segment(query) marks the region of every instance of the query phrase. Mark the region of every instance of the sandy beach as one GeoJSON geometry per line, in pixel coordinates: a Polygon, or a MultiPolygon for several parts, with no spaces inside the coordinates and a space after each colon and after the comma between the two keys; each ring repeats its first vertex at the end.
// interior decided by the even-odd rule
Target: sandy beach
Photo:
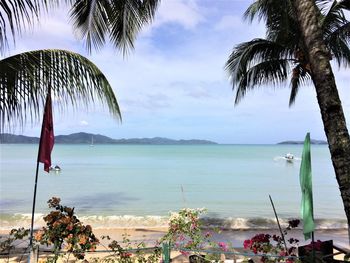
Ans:
{"type": "MultiPolygon", "coordinates": [[[[155,246],[158,239],[166,233],[167,229],[166,227],[156,227],[152,228],[100,228],[94,229],[95,236],[99,237],[108,235],[113,240],[122,241],[124,234],[131,240],[131,244],[135,245],[141,242],[143,242],[149,247],[155,246]]],[[[264,230],[244,229],[246,230],[224,230],[219,233],[213,234],[213,240],[228,243],[236,252],[248,252],[243,250],[243,244],[244,240],[248,239],[259,233],[279,234],[277,229],[271,230],[268,229],[264,230]]],[[[348,240],[347,231],[345,230],[318,230],[315,234],[315,239],[324,241],[332,239],[334,243],[338,246],[345,248],[349,247],[348,244],[348,240]]],[[[293,230],[288,233],[287,238],[293,237],[300,239],[300,245],[310,242],[305,242],[302,234],[302,230],[298,229],[297,230],[293,230]]],[[[173,262],[188,262],[188,258],[183,256],[177,251],[172,251],[173,262]]],[[[95,257],[104,257],[109,254],[106,252],[96,252],[87,254],[87,259],[95,257]]],[[[100,239],[101,244],[98,246],[97,251],[102,251],[107,249],[109,241],[100,239]]],[[[1,230],[0,233],[2,237],[6,236],[9,232],[5,230],[1,230]]],[[[11,262],[18,262],[18,258],[13,256],[11,262]]],[[[237,255],[236,260],[241,259],[244,257],[237,255]]]]}

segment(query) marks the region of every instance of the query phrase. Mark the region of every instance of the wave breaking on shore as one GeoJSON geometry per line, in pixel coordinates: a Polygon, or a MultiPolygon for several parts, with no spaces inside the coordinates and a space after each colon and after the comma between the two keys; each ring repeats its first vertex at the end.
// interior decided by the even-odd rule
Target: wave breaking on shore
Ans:
{"type": "MultiPolygon", "coordinates": [[[[103,215],[92,215],[90,216],[80,216],[79,219],[86,224],[90,224],[95,229],[118,228],[146,228],[167,227],[169,216],[145,216],[123,215],[101,216],[103,215]]],[[[217,228],[231,230],[247,230],[270,229],[277,229],[278,227],[275,218],[225,218],[203,217],[202,219],[204,227],[211,228],[217,228]]],[[[30,214],[3,214],[0,218],[1,219],[0,230],[8,230],[14,228],[23,227],[27,228],[30,226],[31,216],[30,214]]],[[[317,229],[322,229],[326,230],[335,229],[347,229],[347,225],[346,220],[332,219],[316,219],[315,221],[317,229]]],[[[35,214],[35,227],[38,228],[45,225],[43,218],[43,214],[35,214]]],[[[287,227],[289,219],[279,218],[282,227],[287,227]]]]}

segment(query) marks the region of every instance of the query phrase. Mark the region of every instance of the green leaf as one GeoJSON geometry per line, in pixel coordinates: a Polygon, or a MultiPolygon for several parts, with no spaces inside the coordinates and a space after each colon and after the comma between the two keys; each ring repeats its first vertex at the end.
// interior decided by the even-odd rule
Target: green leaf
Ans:
{"type": "Polygon", "coordinates": [[[54,98],[59,98],[55,104],[64,110],[68,105],[75,107],[81,105],[86,106],[97,99],[108,106],[109,110],[113,117],[121,120],[120,110],[112,88],[103,73],[90,61],[86,58],[78,54],[63,50],[38,50],[20,54],[0,60],[0,130],[3,130],[6,124],[18,124],[22,125],[28,120],[35,123],[41,116],[40,110],[44,104],[47,94],[49,86],[51,87],[51,93],[54,98]]]}

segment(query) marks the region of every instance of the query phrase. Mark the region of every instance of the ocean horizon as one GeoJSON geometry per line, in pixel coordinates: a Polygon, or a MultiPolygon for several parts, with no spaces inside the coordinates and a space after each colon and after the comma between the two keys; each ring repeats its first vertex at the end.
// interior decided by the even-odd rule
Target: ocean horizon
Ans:
{"type": "MultiPolygon", "coordinates": [[[[290,164],[281,158],[287,153],[292,153],[297,157],[301,157],[302,145],[281,145],[277,144],[241,145],[222,144],[212,145],[120,145],[97,144],[92,147],[85,144],[55,144],[52,156],[52,163],[63,168],[60,173],[46,173],[40,164],[36,211],[36,225],[43,225],[42,215],[48,212],[47,200],[54,196],[60,197],[63,205],[72,206],[81,220],[96,227],[154,227],[165,226],[170,211],[177,211],[183,207],[198,208],[206,208],[205,220],[208,225],[220,226],[231,229],[277,228],[269,199],[269,194],[273,198],[280,220],[284,222],[291,218],[300,218],[300,202],[301,196],[299,182],[300,159],[290,164]]],[[[38,148],[37,144],[0,144],[1,157],[0,166],[1,198],[0,202],[1,220],[0,229],[8,229],[19,226],[26,226],[30,221],[37,153],[38,148]]],[[[314,209],[318,229],[343,229],[347,227],[345,216],[327,145],[312,145],[312,157],[314,209]]]]}

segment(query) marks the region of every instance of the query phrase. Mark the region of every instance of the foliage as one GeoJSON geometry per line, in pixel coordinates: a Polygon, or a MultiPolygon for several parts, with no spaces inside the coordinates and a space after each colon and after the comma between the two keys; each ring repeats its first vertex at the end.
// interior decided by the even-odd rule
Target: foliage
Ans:
{"type": "MultiPolygon", "coordinates": [[[[88,59],[78,54],[69,51],[49,49],[31,51],[0,59],[0,134],[4,130],[12,131],[19,123],[22,127],[28,120],[33,123],[41,117],[40,113],[49,89],[51,89],[56,103],[61,109],[70,104],[72,106],[82,105],[86,106],[91,102],[98,100],[103,104],[107,105],[113,117],[120,118],[119,106],[112,88],[103,73],[88,59]]],[[[80,1],[76,0],[2,0],[0,6],[0,55],[4,55],[9,48],[8,41],[10,33],[14,41],[16,35],[21,33],[25,29],[32,26],[42,12],[65,2],[76,5],[80,1]]],[[[150,6],[145,4],[145,10],[150,6]]],[[[152,0],[141,2],[154,2],[152,0]]]]}
{"type": "MultiPolygon", "coordinates": [[[[243,16],[251,22],[255,19],[264,21],[266,26],[266,38],[258,38],[245,42],[239,44],[235,46],[226,63],[225,67],[231,79],[233,88],[236,92],[235,104],[237,104],[245,95],[249,91],[259,86],[271,84],[276,86],[283,83],[290,77],[290,83],[291,91],[289,105],[293,104],[301,85],[310,83],[312,76],[309,62],[301,33],[296,19],[296,15],[291,0],[279,1],[281,0],[255,0],[248,8],[243,16]]],[[[324,41],[328,49],[330,55],[336,61],[338,65],[346,67],[350,66],[350,36],[349,32],[350,28],[350,22],[344,14],[344,10],[350,10],[349,0],[344,0],[340,1],[334,0],[325,1],[321,0],[315,0],[319,10],[319,20],[322,28],[324,41]]]]}
{"type": "MultiPolygon", "coordinates": [[[[50,213],[43,218],[47,226],[35,232],[33,239],[35,246],[44,245],[52,247],[54,256],[48,258],[43,262],[56,262],[59,257],[66,258],[67,263],[72,253],[76,259],[84,259],[86,252],[94,252],[98,244],[103,246],[95,236],[90,225],[84,225],[76,216],[73,208],[61,205],[61,199],[53,196],[48,202],[50,208],[54,209],[50,213]]],[[[159,262],[161,251],[160,247],[146,248],[145,242],[134,242],[133,244],[127,235],[123,235],[123,240],[120,242],[113,240],[108,236],[101,236],[102,239],[109,240],[108,249],[111,251],[108,256],[102,258],[96,257],[92,259],[92,262],[119,263],[148,263],[159,262]]],[[[14,250],[16,245],[14,242],[20,240],[27,239],[29,234],[29,229],[20,228],[11,230],[9,237],[0,242],[0,252],[7,253],[10,258],[10,251],[14,250]]]]}
{"type": "Polygon", "coordinates": [[[120,119],[120,112],[118,103],[112,88],[103,73],[88,59],[78,54],[64,50],[37,50],[23,53],[0,60],[0,133],[5,125],[18,123],[23,125],[28,119],[32,122],[37,121],[41,116],[40,112],[48,94],[48,90],[50,90],[56,105],[63,109],[69,105],[74,107],[82,105],[87,106],[89,102],[94,102],[97,100],[108,105],[111,115],[120,119]]]}
{"type": "MultiPolygon", "coordinates": [[[[161,238],[159,242],[162,243],[166,242],[170,244],[172,248],[179,251],[184,255],[189,255],[189,251],[192,250],[197,251],[195,250],[207,249],[216,253],[205,255],[205,260],[218,260],[220,256],[220,251],[228,251],[229,247],[226,243],[222,242],[215,242],[210,239],[212,235],[209,231],[203,232],[203,225],[200,216],[207,210],[203,209],[192,209],[186,208],[176,212],[171,213],[169,220],[168,232],[161,238]]],[[[200,254],[202,253],[194,252],[196,254],[200,254]]]]}
{"type": "Polygon", "coordinates": [[[70,15],[75,27],[81,38],[85,40],[88,51],[91,51],[92,44],[97,49],[101,48],[105,43],[108,37],[115,48],[123,51],[124,55],[130,50],[134,48],[134,42],[137,35],[145,25],[149,24],[153,19],[160,0],[122,0],[118,1],[104,0],[91,0],[85,1],[78,0],[70,2],[74,3],[70,11],[70,15]]]}
{"type": "Polygon", "coordinates": [[[205,235],[203,236],[201,228],[201,222],[199,219],[200,215],[204,213],[206,209],[193,209],[185,208],[176,213],[175,212],[171,213],[169,220],[169,224],[168,231],[165,236],[161,237],[160,243],[168,242],[176,248],[195,249],[202,248],[204,239],[206,241],[209,236],[205,235]]]}
{"type": "Polygon", "coordinates": [[[1,17],[0,22],[0,55],[3,55],[5,51],[8,47],[8,32],[7,27],[9,27],[14,42],[16,33],[20,34],[24,28],[32,26],[34,21],[38,18],[42,5],[46,6],[47,2],[46,0],[2,0],[0,6],[0,13],[1,17]]]}
{"type": "MultiPolygon", "coordinates": [[[[146,248],[146,244],[143,242],[136,242],[132,243],[128,235],[124,234],[122,242],[120,242],[113,240],[108,244],[108,248],[112,251],[108,256],[101,258],[93,258],[91,262],[118,263],[135,263],[133,262],[142,263],[148,263],[159,262],[161,255],[161,249],[157,247],[153,248],[146,248]]],[[[111,240],[110,236],[102,236],[101,239],[111,240]]]]}
{"type": "MultiPolygon", "coordinates": [[[[288,248],[284,241],[285,240],[282,236],[278,235],[273,235],[262,233],[256,235],[250,239],[244,241],[243,245],[244,249],[248,249],[256,254],[260,253],[264,255],[260,259],[262,263],[283,262],[292,263],[298,261],[294,258],[284,258],[287,256],[295,257],[297,252],[297,247],[299,240],[294,238],[290,238],[286,241],[290,247],[288,248]],[[268,257],[267,254],[273,255],[277,255],[277,257],[268,257]]],[[[298,220],[290,220],[288,225],[284,232],[284,237],[288,234],[288,230],[290,230],[297,227],[300,221],[298,220]]]]}
{"type": "Polygon", "coordinates": [[[35,233],[34,238],[37,242],[48,246],[52,245],[54,250],[54,257],[51,261],[56,262],[59,256],[61,249],[63,248],[68,252],[68,256],[71,252],[78,259],[84,259],[84,252],[89,251],[94,251],[99,241],[93,233],[90,225],[84,225],[74,214],[74,208],[60,205],[60,198],[54,197],[48,201],[49,207],[55,209],[43,218],[46,223],[46,227],[43,228],[35,233]]]}
{"type": "Polygon", "coordinates": [[[1,254],[5,253],[8,254],[8,262],[9,260],[10,252],[16,248],[14,244],[14,242],[20,240],[24,240],[24,238],[27,238],[29,233],[29,229],[19,228],[17,229],[12,229],[9,234],[8,237],[3,240],[1,240],[0,245],[0,252],[1,254]]]}

